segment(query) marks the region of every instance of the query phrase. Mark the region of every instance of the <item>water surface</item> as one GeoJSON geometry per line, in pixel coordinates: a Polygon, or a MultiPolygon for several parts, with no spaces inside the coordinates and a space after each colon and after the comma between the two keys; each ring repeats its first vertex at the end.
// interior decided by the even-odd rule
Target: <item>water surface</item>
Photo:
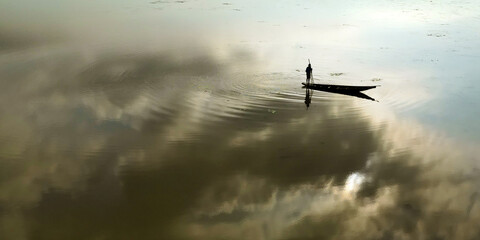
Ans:
{"type": "Polygon", "coordinates": [[[25,1],[21,3],[0,2],[0,9],[9,9],[0,20],[0,239],[475,239],[479,237],[480,211],[478,200],[480,175],[478,169],[480,136],[478,103],[480,94],[476,81],[480,75],[477,67],[480,63],[479,6],[469,1],[360,2],[254,1],[159,1],[43,2],[25,1]],[[308,58],[312,61],[314,82],[321,83],[382,86],[365,92],[372,100],[333,93],[301,89],[308,58]]]}

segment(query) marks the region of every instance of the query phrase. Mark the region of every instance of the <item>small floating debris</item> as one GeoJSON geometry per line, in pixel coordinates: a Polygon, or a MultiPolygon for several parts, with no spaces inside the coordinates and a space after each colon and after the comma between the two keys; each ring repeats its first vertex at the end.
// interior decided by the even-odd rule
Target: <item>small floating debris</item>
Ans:
{"type": "Polygon", "coordinates": [[[371,81],[375,82],[383,80],[380,78],[372,78],[371,81]]]}
{"type": "Polygon", "coordinates": [[[444,37],[447,35],[445,34],[434,34],[430,33],[426,35],[432,37],[434,36],[435,37],[444,37]]]}
{"type": "Polygon", "coordinates": [[[340,76],[344,74],[345,73],[330,73],[330,76],[340,76]]]}
{"type": "Polygon", "coordinates": [[[164,3],[168,3],[168,1],[162,0],[156,0],[158,1],[153,1],[149,3],[151,4],[155,4],[164,3]]]}
{"type": "Polygon", "coordinates": [[[272,114],[274,114],[278,111],[272,109],[268,109],[268,112],[272,114]]]}

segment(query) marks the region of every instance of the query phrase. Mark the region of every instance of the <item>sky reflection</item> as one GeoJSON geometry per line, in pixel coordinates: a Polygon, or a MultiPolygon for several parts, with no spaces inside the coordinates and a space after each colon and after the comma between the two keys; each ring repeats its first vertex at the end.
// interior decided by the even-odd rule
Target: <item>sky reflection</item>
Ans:
{"type": "MultiPolygon", "coordinates": [[[[221,68],[214,58],[199,56],[177,64],[161,54],[144,56],[110,57],[89,61],[77,56],[42,58],[22,68],[9,67],[3,71],[4,77],[15,76],[16,82],[8,82],[2,95],[2,139],[9,139],[2,146],[2,166],[9,171],[2,173],[2,226],[11,229],[3,233],[6,238],[42,236],[79,239],[104,237],[113,239],[146,238],[239,238],[271,239],[276,238],[327,238],[348,239],[360,235],[369,238],[419,238],[430,236],[464,239],[478,235],[475,224],[480,214],[476,207],[476,150],[456,144],[430,133],[417,123],[398,119],[387,111],[382,118],[361,109],[378,109],[377,103],[354,98],[338,97],[336,101],[314,98],[312,107],[307,112],[303,105],[303,90],[298,85],[298,94],[282,98],[272,98],[258,94],[229,98],[235,91],[225,93],[225,86],[213,84],[199,89],[193,82],[199,79],[235,79],[236,72],[229,72],[228,61],[222,61],[221,68]],[[462,231],[448,231],[453,221],[462,231]],[[354,181],[351,176],[362,176],[363,181],[354,181]],[[232,108],[240,105],[243,110],[232,108]]],[[[260,75],[259,79],[278,79],[276,75],[260,75]]],[[[238,84],[253,84],[236,78],[238,84]]]]}
{"type": "Polygon", "coordinates": [[[0,118],[0,239],[384,239],[475,239],[479,237],[478,164],[480,131],[476,123],[478,114],[474,104],[480,95],[474,85],[477,75],[479,35],[471,30],[480,25],[477,6],[467,2],[370,3],[354,1],[317,3],[298,1],[271,2],[157,1],[111,3],[107,1],[97,3],[69,1],[56,4],[47,1],[43,6],[26,10],[32,18],[19,20],[18,14],[28,2],[14,3],[0,2],[0,7],[12,10],[0,17],[0,118]],[[305,93],[300,84],[307,58],[312,59],[315,78],[318,82],[383,86],[366,92],[380,102],[315,91],[308,111],[304,106],[305,93]]]}

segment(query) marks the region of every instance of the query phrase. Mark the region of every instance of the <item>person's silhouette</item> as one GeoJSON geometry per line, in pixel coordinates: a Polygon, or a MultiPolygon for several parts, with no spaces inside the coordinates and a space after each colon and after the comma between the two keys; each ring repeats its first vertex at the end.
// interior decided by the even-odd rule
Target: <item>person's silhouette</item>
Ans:
{"type": "Polygon", "coordinates": [[[310,63],[309,63],[306,69],[306,79],[307,77],[306,81],[308,85],[310,82],[312,71],[313,70],[310,63]]]}

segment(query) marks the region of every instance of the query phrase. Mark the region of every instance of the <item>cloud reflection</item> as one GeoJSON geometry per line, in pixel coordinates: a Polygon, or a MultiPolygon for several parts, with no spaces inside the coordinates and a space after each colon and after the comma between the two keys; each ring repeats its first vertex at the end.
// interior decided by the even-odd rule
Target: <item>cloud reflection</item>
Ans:
{"type": "MultiPolygon", "coordinates": [[[[378,124],[368,112],[349,112],[355,100],[317,103],[314,110],[304,111],[302,89],[297,99],[263,98],[256,96],[239,97],[229,79],[238,79],[235,57],[226,61],[206,54],[183,59],[167,53],[90,57],[80,54],[20,60],[12,66],[2,68],[0,74],[3,79],[12,78],[18,80],[5,82],[1,97],[0,135],[2,140],[0,160],[4,171],[0,172],[1,227],[4,238],[133,239],[350,239],[360,237],[366,239],[469,239],[478,237],[477,223],[480,216],[476,203],[476,173],[471,168],[470,151],[458,151],[458,146],[419,129],[414,123],[404,124],[396,118],[378,124]],[[269,109],[280,109],[274,115],[269,109]]],[[[268,76],[251,74],[246,77],[259,81],[268,76]]]]}

